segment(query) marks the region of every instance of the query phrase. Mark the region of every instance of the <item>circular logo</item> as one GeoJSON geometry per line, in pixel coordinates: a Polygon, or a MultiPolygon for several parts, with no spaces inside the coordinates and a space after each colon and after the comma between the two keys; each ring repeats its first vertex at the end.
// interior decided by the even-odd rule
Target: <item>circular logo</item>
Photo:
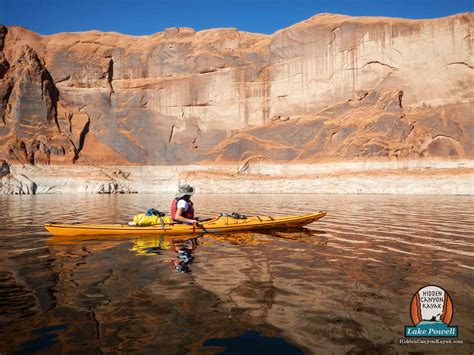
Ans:
{"type": "Polygon", "coordinates": [[[422,322],[441,322],[449,326],[453,317],[453,303],[448,293],[441,287],[433,285],[429,285],[419,289],[414,295],[411,302],[410,309],[411,320],[415,326],[422,322]]]}

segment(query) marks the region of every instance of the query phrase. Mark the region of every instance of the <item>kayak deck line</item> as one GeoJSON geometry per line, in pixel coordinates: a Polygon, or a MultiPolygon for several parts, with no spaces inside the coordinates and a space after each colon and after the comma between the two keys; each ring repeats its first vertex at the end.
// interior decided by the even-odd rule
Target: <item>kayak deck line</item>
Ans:
{"type": "Polygon", "coordinates": [[[215,233],[231,231],[238,231],[294,227],[301,227],[311,223],[325,216],[328,212],[320,211],[319,212],[305,215],[273,217],[269,216],[249,216],[244,219],[227,216],[221,216],[204,221],[196,225],[173,223],[160,224],[149,226],[133,226],[126,224],[81,224],[49,223],[45,224],[45,228],[53,235],[73,236],[78,235],[133,234],[162,234],[175,235],[209,233],[215,233]]]}

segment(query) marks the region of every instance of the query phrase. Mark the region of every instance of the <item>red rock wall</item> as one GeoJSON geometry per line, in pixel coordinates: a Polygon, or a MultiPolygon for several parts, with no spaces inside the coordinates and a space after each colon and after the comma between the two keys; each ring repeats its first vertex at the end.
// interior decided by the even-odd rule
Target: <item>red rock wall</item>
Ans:
{"type": "Polygon", "coordinates": [[[149,36],[127,36],[116,33],[86,32],[41,36],[19,27],[0,27],[0,158],[34,164],[187,164],[195,162],[240,161],[254,157],[278,161],[312,161],[326,159],[396,156],[403,158],[444,157],[472,157],[474,80],[472,56],[474,15],[469,13],[433,20],[408,20],[385,18],[358,18],[336,15],[319,15],[268,36],[241,32],[234,29],[216,29],[197,32],[188,28],[171,29],[149,36]]]}

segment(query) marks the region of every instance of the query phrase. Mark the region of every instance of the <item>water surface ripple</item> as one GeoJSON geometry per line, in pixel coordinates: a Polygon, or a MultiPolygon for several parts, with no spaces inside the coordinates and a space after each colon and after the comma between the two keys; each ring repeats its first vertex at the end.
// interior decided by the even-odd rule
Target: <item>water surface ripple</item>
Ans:
{"type": "Polygon", "coordinates": [[[44,222],[53,221],[109,223],[129,221],[132,215],[152,207],[168,212],[170,195],[79,195],[0,196],[0,353],[23,351],[102,353],[106,352],[215,353],[238,343],[238,351],[254,351],[282,347],[286,353],[397,353],[416,352],[471,353],[474,349],[473,303],[474,249],[474,201],[472,197],[456,196],[303,195],[195,195],[194,200],[200,216],[211,216],[221,211],[265,215],[292,215],[327,209],[328,216],[304,229],[270,233],[241,233],[225,235],[204,235],[197,238],[133,237],[50,237],[43,227],[44,222]],[[463,345],[399,345],[405,326],[411,324],[408,310],[412,295],[425,284],[435,284],[447,290],[454,302],[453,324],[458,326],[463,345]]]}

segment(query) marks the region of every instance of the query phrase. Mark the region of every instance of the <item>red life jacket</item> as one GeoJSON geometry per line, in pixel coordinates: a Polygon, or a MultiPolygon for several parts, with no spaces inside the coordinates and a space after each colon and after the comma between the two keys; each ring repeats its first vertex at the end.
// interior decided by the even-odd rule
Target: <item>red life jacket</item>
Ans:
{"type": "MultiPolygon", "coordinates": [[[[193,219],[194,217],[194,212],[193,205],[192,201],[187,201],[187,202],[189,206],[186,212],[183,209],[181,216],[189,219],[193,219]]],[[[174,219],[175,219],[177,210],[177,204],[180,199],[173,199],[171,203],[171,218],[174,219]]]]}

